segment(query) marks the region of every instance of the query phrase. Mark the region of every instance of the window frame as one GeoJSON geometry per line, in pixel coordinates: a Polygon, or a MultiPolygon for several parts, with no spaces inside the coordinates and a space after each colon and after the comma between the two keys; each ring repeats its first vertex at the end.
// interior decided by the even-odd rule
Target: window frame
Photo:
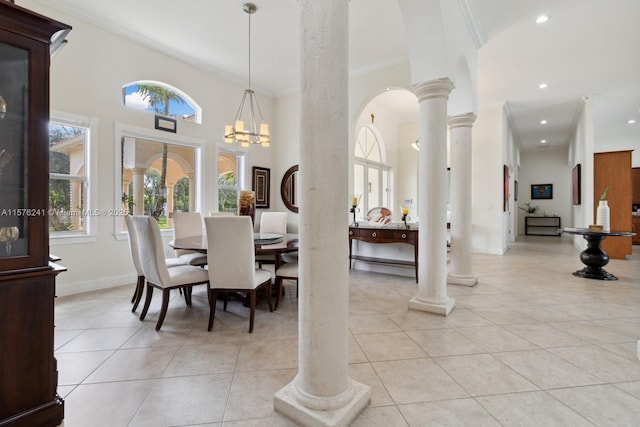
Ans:
{"type": "MultiPolygon", "coordinates": [[[[202,211],[202,196],[203,180],[202,153],[206,140],[199,138],[189,137],[157,130],[137,127],[118,122],[116,122],[114,136],[115,163],[114,167],[115,173],[115,181],[113,205],[115,213],[119,211],[122,205],[122,178],[121,163],[122,159],[121,144],[122,137],[129,137],[137,139],[143,139],[156,142],[188,147],[194,149],[194,186],[193,193],[195,199],[193,205],[195,211],[202,211]]],[[[114,215],[114,238],[117,240],[123,240],[127,239],[126,227],[124,225],[123,215],[114,215]]],[[[173,228],[165,228],[160,231],[164,237],[169,237],[173,236],[173,228]]]]}
{"type": "Polygon", "coordinates": [[[235,190],[238,192],[242,191],[245,187],[246,180],[247,158],[248,151],[245,149],[241,149],[235,148],[226,144],[217,146],[216,155],[216,180],[215,185],[216,189],[215,198],[215,206],[219,211],[219,204],[220,202],[219,197],[221,189],[230,189],[235,190]],[[218,183],[220,171],[219,170],[219,160],[222,153],[232,154],[236,156],[236,168],[237,170],[236,185],[232,186],[222,186],[218,183]]]}
{"type": "MultiPolygon", "coordinates": [[[[365,185],[368,183],[369,169],[374,169],[378,171],[378,184],[379,192],[378,196],[381,201],[380,206],[386,207],[392,210],[393,190],[393,173],[391,167],[386,164],[386,148],[380,131],[374,126],[370,124],[364,124],[358,131],[355,140],[353,155],[352,173],[354,174],[354,187],[356,182],[355,175],[355,165],[361,165],[363,174],[362,181],[365,185]],[[380,161],[370,160],[366,157],[359,157],[356,153],[359,147],[365,147],[359,140],[361,133],[365,130],[372,134],[375,139],[375,143],[368,151],[365,155],[370,154],[373,148],[377,149],[380,161]],[[384,181],[383,177],[386,173],[387,179],[387,186],[383,185],[384,181]]],[[[356,197],[361,196],[359,203],[362,217],[366,218],[369,202],[369,195],[366,188],[362,195],[354,194],[356,197]]],[[[356,188],[351,188],[354,193],[356,188]]],[[[359,150],[364,152],[366,150],[359,150]]]]}
{"type": "MultiPolygon", "coordinates": [[[[87,134],[85,138],[84,157],[84,177],[69,174],[49,173],[49,179],[66,179],[70,180],[79,178],[83,181],[84,193],[85,191],[82,210],[88,212],[95,209],[97,205],[97,195],[93,188],[94,184],[92,184],[97,182],[96,177],[95,167],[97,160],[96,150],[93,149],[97,139],[99,122],[97,118],[73,114],[51,109],[49,123],[53,122],[87,129],[87,134]]],[[[49,233],[49,242],[50,246],[88,242],[88,243],[97,241],[97,215],[85,215],[84,231],[62,231],[49,233]]]]}

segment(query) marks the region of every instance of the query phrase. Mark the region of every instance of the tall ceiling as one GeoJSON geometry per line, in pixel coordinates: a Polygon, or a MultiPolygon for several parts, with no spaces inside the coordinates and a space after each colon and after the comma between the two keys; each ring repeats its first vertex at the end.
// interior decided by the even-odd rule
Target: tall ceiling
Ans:
{"type": "MultiPolygon", "coordinates": [[[[478,108],[506,106],[519,142],[524,150],[561,146],[567,144],[582,99],[587,96],[593,101],[596,138],[614,135],[640,143],[640,56],[637,45],[640,38],[640,0],[458,0],[468,7],[484,44],[478,52],[478,108]],[[549,21],[536,25],[535,18],[541,14],[549,14],[549,21]],[[549,85],[544,91],[537,87],[542,81],[549,85]],[[627,124],[629,119],[636,119],[636,124],[627,124]]],[[[167,0],[37,0],[43,3],[223,77],[245,85],[248,77],[248,16],[241,7],[247,0],[195,0],[179,2],[167,0]]],[[[255,89],[271,96],[280,96],[295,92],[298,86],[299,60],[298,0],[253,0],[259,9],[251,18],[251,80],[255,89]]],[[[349,0],[349,65],[351,75],[358,75],[408,61],[408,51],[397,0],[349,0]]],[[[417,101],[389,95],[384,108],[401,112],[417,111],[417,101]]]]}

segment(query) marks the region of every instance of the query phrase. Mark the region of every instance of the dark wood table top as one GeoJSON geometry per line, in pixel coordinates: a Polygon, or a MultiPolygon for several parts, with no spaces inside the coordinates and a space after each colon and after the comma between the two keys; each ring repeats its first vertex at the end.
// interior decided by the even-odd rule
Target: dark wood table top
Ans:
{"type": "MultiPolygon", "coordinates": [[[[256,254],[279,253],[284,253],[293,252],[298,250],[298,234],[288,234],[283,236],[272,234],[267,235],[259,233],[254,233],[254,238],[256,254]],[[277,238],[274,236],[281,236],[277,238]]],[[[176,239],[168,244],[175,249],[192,250],[207,253],[207,243],[206,236],[196,236],[184,238],[176,239]]]]}
{"type": "Polygon", "coordinates": [[[603,237],[612,236],[634,236],[635,234],[634,232],[624,231],[618,231],[614,230],[607,232],[590,231],[588,228],[565,228],[561,231],[571,234],[594,236],[605,236],[603,237]]]}

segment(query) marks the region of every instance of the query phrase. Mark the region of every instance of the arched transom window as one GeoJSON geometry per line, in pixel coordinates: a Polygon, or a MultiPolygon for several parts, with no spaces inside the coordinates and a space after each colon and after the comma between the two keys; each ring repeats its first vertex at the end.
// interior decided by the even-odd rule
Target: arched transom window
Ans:
{"type": "Polygon", "coordinates": [[[202,113],[202,109],[192,98],[182,91],[174,87],[164,83],[155,81],[137,81],[123,86],[123,102],[126,107],[144,110],[168,117],[189,121],[197,123],[201,123],[202,113]]]}

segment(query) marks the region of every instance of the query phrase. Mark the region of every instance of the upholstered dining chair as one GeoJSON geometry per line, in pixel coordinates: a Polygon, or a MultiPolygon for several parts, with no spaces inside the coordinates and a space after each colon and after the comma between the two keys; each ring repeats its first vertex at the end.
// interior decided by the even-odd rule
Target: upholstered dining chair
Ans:
{"type": "MultiPolygon", "coordinates": [[[[246,293],[249,298],[250,316],[249,333],[253,332],[257,292],[265,287],[269,310],[273,311],[271,300],[271,273],[267,270],[255,267],[255,254],[252,219],[248,216],[235,216],[233,217],[208,217],[204,219],[206,231],[208,248],[208,270],[209,274],[208,291],[210,311],[208,330],[212,330],[214,319],[218,294],[222,293],[239,292],[246,293]]],[[[226,311],[228,298],[225,294],[224,303],[224,310],[226,311]]]]}
{"type": "Polygon", "coordinates": [[[209,214],[210,217],[219,217],[224,216],[228,217],[231,216],[235,216],[235,213],[233,212],[226,212],[210,211],[209,214]]]}
{"type": "MultiPolygon", "coordinates": [[[[287,212],[263,212],[260,218],[260,225],[259,229],[260,233],[273,233],[285,236],[287,231],[287,212]]],[[[263,264],[275,264],[275,258],[278,254],[261,254],[256,256],[256,260],[260,268],[262,268],[263,264]]]]}
{"type": "Polygon", "coordinates": [[[164,246],[158,224],[154,217],[134,216],[133,221],[139,240],[140,261],[147,284],[145,303],[139,319],[144,320],[148,311],[152,298],[154,288],[162,289],[162,304],[155,330],[159,330],[164,322],[168,306],[170,290],[175,289],[184,289],[185,298],[187,305],[191,306],[191,286],[208,283],[208,273],[206,269],[191,265],[182,265],[168,268],[164,254],[164,246]]]}
{"type": "MultiPolygon", "coordinates": [[[[199,212],[180,212],[173,214],[174,239],[204,236],[202,217],[199,212]]],[[[194,251],[181,249],[176,249],[176,256],[186,264],[201,266],[206,265],[207,261],[206,254],[194,251]]]]}
{"type": "MultiPolygon", "coordinates": [[[[125,221],[128,232],[129,245],[134,265],[138,276],[135,290],[131,301],[133,305],[132,312],[136,310],[144,292],[145,278],[140,259],[138,234],[134,225],[132,216],[126,214],[125,221]]],[[[174,267],[180,265],[185,265],[182,261],[177,258],[166,258],[166,263],[168,268],[174,267]]]]}
{"type": "Polygon", "coordinates": [[[276,269],[275,274],[275,282],[276,286],[277,294],[276,300],[274,306],[274,310],[276,310],[278,306],[280,300],[283,294],[283,279],[291,280],[295,280],[296,284],[296,299],[298,296],[299,272],[298,271],[298,260],[283,263],[276,269]]]}

